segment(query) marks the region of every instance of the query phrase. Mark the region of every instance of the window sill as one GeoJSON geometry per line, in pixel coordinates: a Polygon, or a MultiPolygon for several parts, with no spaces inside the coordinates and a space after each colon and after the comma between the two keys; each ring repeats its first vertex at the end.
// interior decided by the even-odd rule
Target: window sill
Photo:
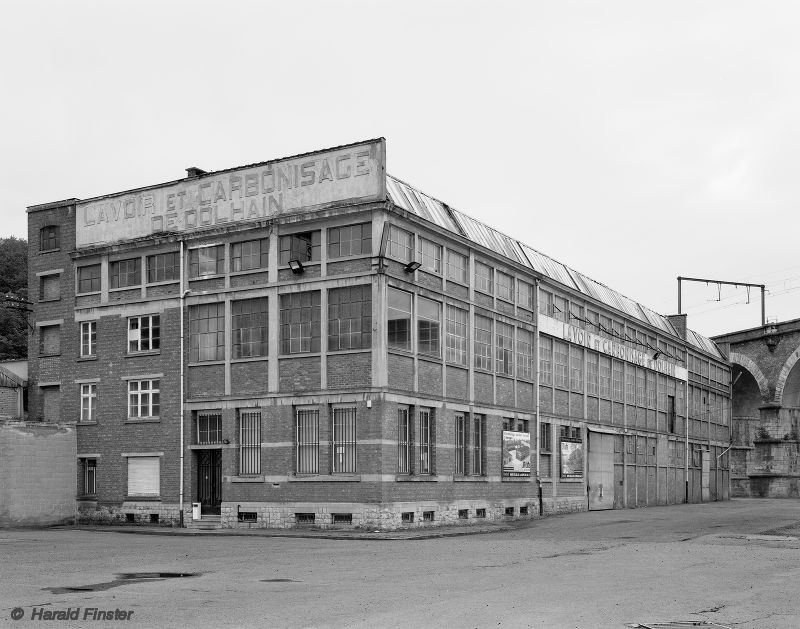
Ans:
{"type": "MultiPolygon", "coordinates": [[[[321,267],[321,261],[310,261],[300,260],[304,268],[313,267],[321,267]]],[[[281,264],[278,266],[278,270],[291,270],[291,268],[288,264],[281,264]]]]}
{"type": "Polygon", "coordinates": [[[263,476],[231,476],[229,479],[231,483],[264,483],[266,478],[262,475],[263,476]]]}
{"type": "Polygon", "coordinates": [[[344,262],[357,260],[364,259],[370,259],[373,257],[372,253],[363,253],[361,254],[356,254],[348,256],[342,256],[334,257],[328,256],[327,261],[328,263],[337,262],[344,262]]]}
{"type": "Polygon", "coordinates": [[[161,351],[159,350],[146,350],[148,351],[134,352],[129,352],[124,355],[125,358],[129,358],[141,356],[147,356],[160,355],[161,351]]]}
{"type": "Polygon", "coordinates": [[[453,479],[454,482],[480,482],[484,483],[488,482],[488,478],[485,476],[472,476],[467,475],[463,476],[454,476],[453,479]]]}
{"type": "Polygon", "coordinates": [[[145,501],[150,502],[161,502],[161,498],[160,495],[126,495],[124,499],[126,501],[134,501],[141,502],[145,501]]]}
{"type": "Polygon", "coordinates": [[[59,252],[60,250],[60,246],[59,248],[42,250],[40,248],[39,253],[41,254],[59,252]]]}
{"type": "Polygon", "coordinates": [[[222,360],[213,360],[197,362],[191,362],[187,363],[187,367],[195,367],[215,365],[224,365],[226,360],[222,360]]]}
{"type": "Polygon", "coordinates": [[[371,353],[371,348],[365,348],[361,349],[354,349],[334,350],[330,350],[327,352],[328,356],[333,355],[343,355],[352,354],[367,353],[371,353]]]}
{"type": "Polygon", "coordinates": [[[97,425],[97,421],[95,420],[92,420],[88,421],[79,421],[75,422],[76,427],[77,426],[90,426],[97,425]]]}
{"type": "Polygon", "coordinates": [[[514,477],[502,476],[501,478],[502,482],[509,482],[513,483],[518,482],[529,483],[535,477],[531,476],[522,476],[514,477]]]}
{"type": "Polygon", "coordinates": [[[222,278],[226,277],[224,273],[219,273],[217,274],[212,274],[194,277],[189,277],[189,282],[195,281],[199,281],[213,279],[222,278]]]}
{"type": "Polygon", "coordinates": [[[60,296],[56,298],[40,299],[39,298],[38,303],[49,303],[53,302],[62,301],[61,300],[60,296]]]}
{"type": "Polygon", "coordinates": [[[251,269],[236,271],[232,271],[229,273],[230,277],[234,277],[258,273],[263,273],[268,272],[268,267],[264,267],[262,268],[251,269]]]}
{"type": "Polygon", "coordinates": [[[449,277],[445,278],[448,284],[455,284],[462,287],[466,289],[469,289],[469,284],[456,279],[453,279],[449,277]]]}
{"type": "Polygon", "coordinates": [[[288,476],[288,482],[360,482],[362,477],[358,474],[331,474],[327,475],[307,475],[288,476]]]}
{"type": "Polygon", "coordinates": [[[60,351],[59,353],[48,354],[44,354],[40,353],[38,356],[41,358],[46,358],[62,356],[61,355],[60,351]]]}
{"type": "Polygon", "coordinates": [[[515,301],[511,300],[498,296],[497,299],[500,303],[501,302],[505,303],[511,306],[515,306],[515,301]]]}
{"type": "Polygon", "coordinates": [[[440,356],[435,356],[435,355],[418,352],[417,357],[421,360],[438,364],[442,364],[443,360],[440,356]]]}
{"type": "Polygon", "coordinates": [[[80,494],[76,496],[76,500],[81,501],[96,501],[97,499],[97,495],[96,493],[94,494],[80,494]]]}
{"type": "Polygon", "coordinates": [[[204,450],[219,449],[223,448],[228,444],[221,443],[207,444],[193,444],[188,446],[188,449],[193,450],[204,450]]]}
{"type": "Polygon", "coordinates": [[[76,293],[76,297],[93,296],[97,295],[101,295],[101,291],[92,291],[88,292],[82,292],[84,293],[78,292],[76,293]]]}
{"type": "Polygon", "coordinates": [[[248,357],[236,358],[232,358],[231,361],[232,364],[241,363],[255,362],[264,361],[268,361],[270,356],[266,355],[264,356],[248,357]]]}
{"type": "Polygon", "coordinates": [[[564,483],[581,483],[585,482],[583,477],[575,478],[563,478],[559,477],[559,482],[564,483]]]}
{"type": "Polygon", "coordinates": [[[281,359],[304,358],[313,357],[317,357],[317,358],[321,357],[321,352],[300,352],[302,353],[288,354],[282,354],[278,357],[281,359]]]}
{"type": "Polygon", "coordinates": [[[148,288],[173,284],[178,284],[180,281],[180,279],[175,279],[173,280],[165,280],[153,282],[148,282],[144,285],[148,288]]]}
{"type": "Polygon", "coordinates": [[[152,417],[134,418],[130,417],[125,420],[126,424],[153,423],[157,423],[161,421],[159,416],[152,417]]]}
{"type": "Polygon", "coordinates": [[[109,293],[112,293],[124,291],[135,289],[141,289],[142,285],[140,284],[136,284],[138,285],[133,285],[113,288],[109,288],[109,293]]]}
{"type": "Polygon", "coordinates": [[[396,475],[395,480],[397,482],[439,482],[439,477],[435,475],[426,475],[396,475]]]}
{"type": "Polygon", "coordinates": [[[81,362],[94,361],[98,360],[98,359],[97,355],[91,355],[89,356],[83,356],[76,359],[76,362],[81,362]]]}

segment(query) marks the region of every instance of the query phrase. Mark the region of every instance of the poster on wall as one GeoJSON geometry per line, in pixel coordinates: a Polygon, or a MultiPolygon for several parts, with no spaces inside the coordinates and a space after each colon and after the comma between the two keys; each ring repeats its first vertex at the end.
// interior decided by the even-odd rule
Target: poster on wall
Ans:
{"type": "Polygon", "coordinates": [[[531,473],[531,460],[530,433],[525,432],[507,431],[503,431],[502,436],[502,473],[503,477],[530,477],[531,473]]]}
{"type": "Polygon", "coordinates": [[[583,445],[582,441],[576,440],[564,440],[562,437],[561,444],[561,478],[579,478],[583,476],[583,445]]]}

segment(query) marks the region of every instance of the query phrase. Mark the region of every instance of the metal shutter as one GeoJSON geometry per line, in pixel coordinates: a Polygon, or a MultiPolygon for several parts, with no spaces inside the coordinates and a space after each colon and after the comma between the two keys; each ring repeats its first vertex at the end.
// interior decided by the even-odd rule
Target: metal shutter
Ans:
{"type": "Polygon", "coordinates": [[[128,495],[136,496],[143,495],[160,495],[160,464],[159,457],[128,457],[128,495]]]}

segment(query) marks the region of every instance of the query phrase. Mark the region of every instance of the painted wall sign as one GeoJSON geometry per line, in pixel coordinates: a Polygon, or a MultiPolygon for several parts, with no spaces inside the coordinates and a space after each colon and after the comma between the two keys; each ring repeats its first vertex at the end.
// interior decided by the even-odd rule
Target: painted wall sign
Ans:
{"type": "Polygon", "coordinates": [[[321,208],[343,201],[379,201],[385,199],[385,140],[377,140],[350,146],[267,163],[262,165],[189,179],[168,185],[106,196],[78,203],[76,215],[76,241],[78,247],[104,244],[147,236],[159,232],[179,232],[236,222],[269,218],[282,213],[321,208]]]}
{"type": "Polygon", "coordinates": [[[550,335],[633,364],[650,369],[685,382],[689,376],[686,368],[664,360],[654,360],[645,353],[558,320],[539,314],[539,332],[550,335]]]}
{"type": "Polygon", "coordinates": [[[530,434],[525,432],[507,431],[503,431],[502,436],[502,475],[505,477],[530,477],[531,473],[531,461],[530,434]]]}
{"type": "Polygon", "coordinates": [[[579,478],[583,476],[583,445],[582,441],[574,440],[561,439],[560,446],[561,478],[579,478]]]}

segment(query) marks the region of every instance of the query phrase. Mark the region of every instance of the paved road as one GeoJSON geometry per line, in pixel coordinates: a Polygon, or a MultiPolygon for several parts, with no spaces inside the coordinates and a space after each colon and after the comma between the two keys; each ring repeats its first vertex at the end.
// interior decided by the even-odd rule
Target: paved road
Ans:
{"type": "Polygon", "coordinates": [[[0,627],[102,627],[107,626],[172,627],[624,627],[627,623],[706,620],[735,628],[800,628],[800,500],[737,500],[732,502],[578,514],[548,518],[503,533],[421,540],[373,541],[255,537],[187,537],[138,535],[89,531],[0,531],[0,627]],[[134,611],[131,620],[98,621],[30,622],[32,610],[60,610],[86,608],[134,611]],[[148,577],[121,579],[121,573],[192,572],[199,576],[158,580],[148,577]],[[11,620],[13,607],[23,608],[23,620],[11,620]]]}

